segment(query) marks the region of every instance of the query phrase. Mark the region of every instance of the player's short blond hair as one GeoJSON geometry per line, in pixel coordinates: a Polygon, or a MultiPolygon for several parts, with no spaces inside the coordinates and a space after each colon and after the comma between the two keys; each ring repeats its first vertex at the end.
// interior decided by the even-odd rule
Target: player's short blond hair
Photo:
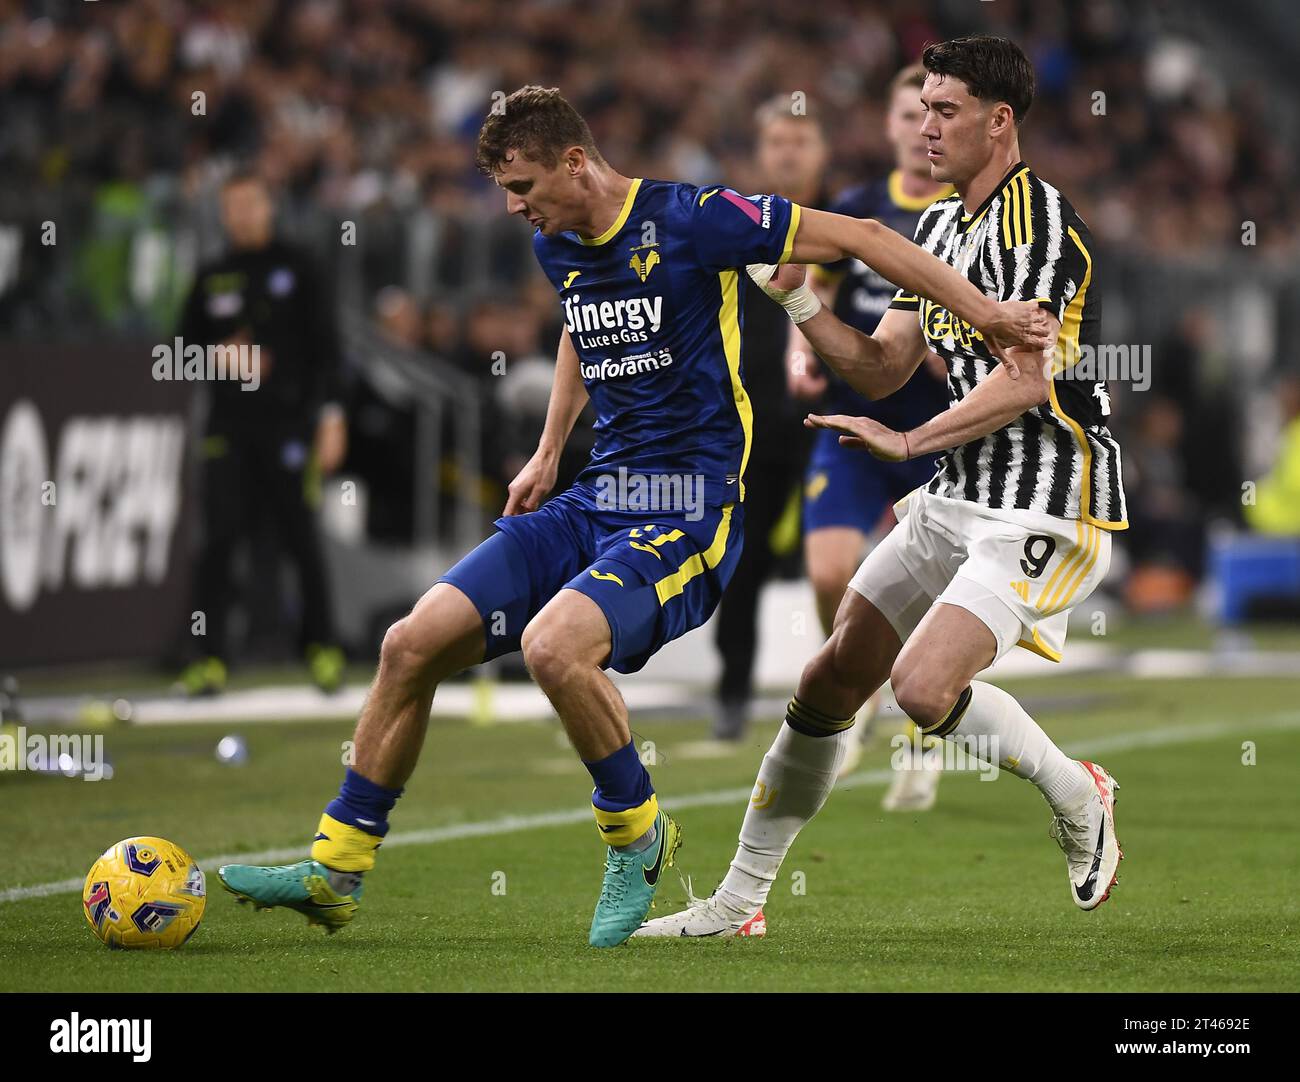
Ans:
{"type": "Polygon", "coordinates": [[[890,99],[902,88],[914,88],[919,91],[923,84],[928,73],[924,65],[918,62],[903,68],[893,77],[889,85],[890,99]]]}
{"type": "Polygon", "coordinates": [[[824,139],[827,133],[822,111],[814,100],[803,98],[799,99],[799,110],[795,108],[796,99],[791,94],[779,93],[759,105],[754,114],[755,129],[761,132],[771,123],[781,120],[792,120],[811,123],[824,139]]]}

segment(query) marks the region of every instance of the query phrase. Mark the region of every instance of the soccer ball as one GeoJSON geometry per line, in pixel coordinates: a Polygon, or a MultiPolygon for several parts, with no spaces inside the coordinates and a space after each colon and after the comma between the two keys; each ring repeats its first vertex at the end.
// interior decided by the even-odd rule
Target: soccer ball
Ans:
{"type": "Polygon", "coordinates": [[[90,869],[83,890],[83,912],[94,934],[108,946],[135,949],[171,949],[183,945],[197,929],[205,909],[206,893],[204,873],[182,848],[159,837],[132,837],[119,842],[103,853],[90,869]]]}

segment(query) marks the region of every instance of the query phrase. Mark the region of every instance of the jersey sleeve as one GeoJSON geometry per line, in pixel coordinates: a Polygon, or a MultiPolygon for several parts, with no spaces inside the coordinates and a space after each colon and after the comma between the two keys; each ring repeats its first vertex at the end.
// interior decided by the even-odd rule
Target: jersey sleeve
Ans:
{"type": "Polygon", "coordinates": [[[1003,300],[1036,301],[1064,324],[1069,304],[1086,288],[1092,277],[1092,258],[1087,239],[1071,223],[1077,220],[1072,210],[1056,191],[1026,173],[1012,183],[1004,201],[1002,217],[994,238],[989,238],[1002,262],[1003,300]]]}
{"type": "Polygon", "coordinates": [[[778,264],[787,262],[790,256],[801,213],[799,205],[775,194],[746,197],[726,187],[702,188],[696,193],[692,210],[693,235],[698,259],[707,267],[718,270],[741,267],[754,263],[778,264]]]}
{"type": "Polygon", "coordinates": [[[889,306],[890,309],[918,312],[920,308],[920,299],[917,294],[899,288],[889,306]]]}

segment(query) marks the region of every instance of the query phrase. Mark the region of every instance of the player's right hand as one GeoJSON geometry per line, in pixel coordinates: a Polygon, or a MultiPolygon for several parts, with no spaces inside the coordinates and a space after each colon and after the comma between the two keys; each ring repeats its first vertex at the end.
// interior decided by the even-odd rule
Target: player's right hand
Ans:
{"type": "Polygon", "coordinates": [[[557,477],[558,463],[554,455],[539,450],[528,461],[508,486],[508,498],[503,513],[504,517],[535,511],[554,486],[557,477]]]}
{"type": "Polygon", "coordinates": [[[985,326],[979,328],[987,347],[999,360],[1013,379],[1019,378],[1019,365],[1010,351],[1016,349],[1043,352],[1055,344],[1054,319],[1035,301],[1007,301],[996,304],[994,318],[985,326]]]}

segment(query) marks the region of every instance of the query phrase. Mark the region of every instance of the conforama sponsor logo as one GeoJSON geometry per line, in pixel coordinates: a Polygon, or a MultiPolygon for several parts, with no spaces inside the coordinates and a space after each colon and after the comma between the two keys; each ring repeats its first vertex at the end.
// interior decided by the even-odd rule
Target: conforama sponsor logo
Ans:
{"type": "Polygon", "coordinates": [[[602,381],[629,377],[660,370],[671,365],[673,361],[671,353],[665,349],[655,352],[617,359],[607,357],[599,362],[580,363],[580,372],[583,379],[590,381],[602,381]]]}

